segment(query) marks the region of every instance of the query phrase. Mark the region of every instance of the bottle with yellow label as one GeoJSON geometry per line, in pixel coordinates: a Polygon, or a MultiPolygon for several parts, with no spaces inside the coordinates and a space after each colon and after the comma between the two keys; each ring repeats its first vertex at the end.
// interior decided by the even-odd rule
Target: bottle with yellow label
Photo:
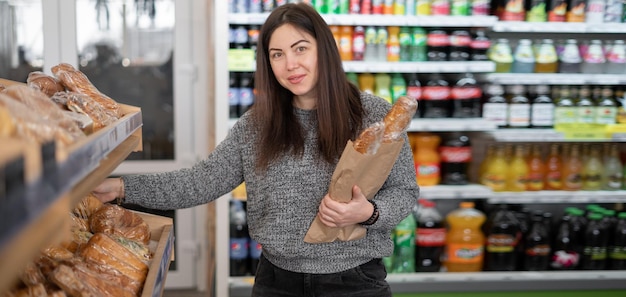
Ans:
{"type": "Polygon", "coordinates": [[[528,165],[526,161],[524,148],[521,144],[514,147],[514,153],[509,164],[509,169],[507,172],[506,185],[506,190],[515,192],[526,191],[527,178],[528,172],[528,165]]]}
{"type": "Polygon", "coordinates": [[[494,148],[493,156],[489,160],[484,173],[482,183],[496,192],[502,191],[506,191],[506,177],[508,169],[508,165],[506,157],[506,152],[504,146],[500,145],[494,148]]]}
{"type": "Polygon", "coordinates": [[[583,171],[582,175],[583,179],[582,190],[600,190],[602,187],[602,176],[604,172],[604,167],[602,158],[600,154],[600,148],[596,145],[592,145],[589,150],[589,156],[585,160],[583,167],[583,171]]]}
{"type": "Polygon", "coordinates": [[[548,156],[546,160],[545,188],[547,190],[562,190],[563,186],[562,181],[562,157],[560,153],[559,146],[558,144],[552,144],[550,147],[548,156]]]}
{"type": "Polygon", "coordinates": [[[542,154],[541,147],[537,144],[533,144],[531,147],[531,151],[527,160],[528,164],[527,191],[539,191],[544,189],[544,184],[546,167],[543,159],[542,154]]]}
{"type": "Polygon", "coordinates": [[[486,217],[484,213],[474,208],[474,202],[461,202],[458,209],[451,211],[446,217],[446,221],[449,229],[446,235],[446,239],[445,266],[448,272],[476,272],[481,271],[483,266],[484,252],[485,236],[481,228],[486,219],[486,217]]]}

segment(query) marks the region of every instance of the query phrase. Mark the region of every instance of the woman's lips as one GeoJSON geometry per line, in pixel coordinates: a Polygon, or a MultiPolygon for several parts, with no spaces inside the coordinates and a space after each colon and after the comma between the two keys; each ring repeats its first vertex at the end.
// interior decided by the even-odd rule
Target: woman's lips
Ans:
{"type": "Polygon", "coordinates": [[[290,76],[288,77],[288,81],[293,84],[296,84],[300,82],[304,79],[305,75],[298,75],[296,76],[290,76]]]}

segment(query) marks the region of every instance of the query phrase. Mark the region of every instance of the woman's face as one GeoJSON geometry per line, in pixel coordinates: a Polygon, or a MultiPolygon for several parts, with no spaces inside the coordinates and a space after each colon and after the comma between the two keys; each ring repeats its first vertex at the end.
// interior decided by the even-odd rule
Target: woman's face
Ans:
{"type": "Polygon", "coordinates": [[[296,97],[294,99],[296,104],[300,103],[309,102],[306,106],[311,107],[315,99],[314,89],[318,82],[317,63],[317,42],[310,34],[289,24],[284,24],[277,28],[272,35],[269,41],[269,59],[272,70],[279,83],[284,87],[292,92],[296,97]]]}

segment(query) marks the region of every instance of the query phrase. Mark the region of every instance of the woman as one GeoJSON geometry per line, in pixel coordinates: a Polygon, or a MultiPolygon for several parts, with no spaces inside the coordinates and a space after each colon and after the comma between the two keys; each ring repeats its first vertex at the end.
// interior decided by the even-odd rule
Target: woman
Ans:
{"type": "Polygon", "coordinates": [[[262,27],[259,36],[255,85],[258,92],[254,106],[240,118],[228,135],[207,158],[191,168],[161,174],[126,176],[121,179],[108,179],[94,191],[103,202],[125,196],[125,202],[160,209],[187,208],[212,201],[232,190],[242,182],[246,182],[249,233],[263,248],[252,296],[341,296],[378,297],[391,296],[382,257],[391,255],[393,247],[389,232],[409,213],[419,194],[411,152],[406,134],[402,150],[388,178],[370,204],[357,186],[353,187],[352,200],[346,203],[335,202],[328,194],[329,181],[347,141],[356,137],[364,127],[382,120],[391,106],[384,99],[361,92],[347,80],[333,35],[321,16],[307,3],[281,5],[271,13],[262,27]],[[367,235],[360,240],[310,244],[303,241],[305,234],[318,211],[323,224],[333,227],[342,227],[359,223],[367,227],[367,235]]]}

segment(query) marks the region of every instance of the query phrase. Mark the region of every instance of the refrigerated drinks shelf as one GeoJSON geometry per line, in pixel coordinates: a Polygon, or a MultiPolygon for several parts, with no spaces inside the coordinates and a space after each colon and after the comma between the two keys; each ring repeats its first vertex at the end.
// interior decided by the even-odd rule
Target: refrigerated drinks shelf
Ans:
{"type": "Polygon", "coordinates": [[[501,84],[513,84],[536,85],[540,84],[557,85],[621,85],[626,84],[626,75],[612,74],[597,74],[577,73],[573,74],[563,73],[490,73],[483,76],[488,81],[501,84]]]}
{"type": "Polygon", "coordinates": [[[531,33],[626,33],[626,23],[613,23],[591,24],[582,22],[578,23],[574,22],[528,22],[506,21],[498,21],[490,28],[496,32],[508,32],[531,33]]]}
{"type": "Polygon", "coordinates": [[[382,62],[360,61],[344,61],[343,63],[345,72],[368,73],[366,72],[377,73],[458,73],[470,72],[477,73],[487,73],[495,70],[495,63],[491,61],[445,61],[437,62],[433,61],[423,62],[382,62]]]}

